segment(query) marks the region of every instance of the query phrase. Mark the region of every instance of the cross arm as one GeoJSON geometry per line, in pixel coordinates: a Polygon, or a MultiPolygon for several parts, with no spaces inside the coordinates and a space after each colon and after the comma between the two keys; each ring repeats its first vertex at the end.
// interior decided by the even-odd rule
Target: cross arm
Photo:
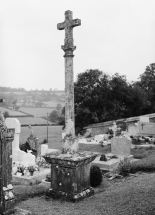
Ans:
{"type": "Polygon", "coordinates": [[[65,29],[66,25],[66,23],[64,22],[60,23],[57,24],[57,29],[60,30],[61,30],[65,29]]]}
{"type": "Polygon", "coordinates": [[[73,20],[72,21],[72,27],[80,26],[81,24],[81,20],[79,19],[75,19],[73,20]]]}

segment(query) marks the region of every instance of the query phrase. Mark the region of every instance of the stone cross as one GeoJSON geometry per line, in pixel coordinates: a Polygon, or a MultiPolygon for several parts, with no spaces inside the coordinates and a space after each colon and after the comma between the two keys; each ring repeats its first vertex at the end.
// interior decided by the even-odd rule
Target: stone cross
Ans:
{"type": "Polygon", "coordinates": [[[73,37],[73,27],[75,27],[81,25],[81,20],[77,19],[72,20],[72,11],[69,11],[69,10],[65,12],[65,21],[56,25],[58,30],[62,30],[65,29],[65,35],[64,46],[62,46],[62,50],[63,49],[65,53],[64,58],[65,56],[65,126],[66,132],[65,130],[66,136],[74,138],[75,136],[75,132],[74,113],[74,92],[73,73],[73,56],[74,58],[73,52],[76,48],[76,46],[74,46],[73,37]]]}
{"type": "Polygon", "coordinates": [[[146,125],[142,123],[141,126],[143,131],[143,126],[146,125]]]}

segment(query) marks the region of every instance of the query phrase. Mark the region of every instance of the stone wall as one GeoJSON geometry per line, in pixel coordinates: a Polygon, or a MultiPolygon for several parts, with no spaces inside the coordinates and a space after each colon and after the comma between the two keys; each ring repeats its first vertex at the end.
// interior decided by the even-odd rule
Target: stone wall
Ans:
{"type": "MultiPolygon", "coordinates": [[[[100,123],[92,124],[86,127],[87,128],[91,128],[92,130],[92,135],[94,136],[98,134],[105,134],[107,132],[108,128],[112,126],[114,121],[109,121],[100,123]]],[[[131,117],[126,119],[127,125],[127,130],[131,132],[132,134],[130,135],[134,135],[138,134],[138,131],[136,125],[135,127],[135,122],[138,122],[140,118],[140,116],[136,117],[131,117]]],[[[153,114],[149,114],[144,116],[148,116],[150,122],[154,122],[155,124],[155,113],[153,114]]],[[[115,120],[117,121],[121,121],[124,119],[119,119],[121,120],[115,120]]]]}

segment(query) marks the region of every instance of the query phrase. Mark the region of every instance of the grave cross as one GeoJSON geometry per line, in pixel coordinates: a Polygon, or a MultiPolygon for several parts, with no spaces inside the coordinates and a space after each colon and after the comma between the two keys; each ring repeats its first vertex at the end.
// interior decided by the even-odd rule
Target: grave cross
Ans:
{"type": "Polygon", "coordinates": [[[142,130],[143,130],[143,126],[146,124],[142,123],[141,126],[142,126],[142,130]]]}
{"type": "Polygon", "coordinates": [[[73,56],[74,58],[73,52],[76,48],[76,46],[74,46],[73,37],[73,27],[75,27],[81,25],[81,20],[77,19],[72,20],[72,11],[69,11],[69,10],[65,12],[65,21],[56,25],[58,30],[62,30],[65,29],[65,37],[64,44],[62,47],[65,53],[64,58],[65,56],[65,132],[66,136],[70,136],[74,138],[75,136],[74,114],[74,85],[73,80],[74,82],[73,75],[73,56]]]}

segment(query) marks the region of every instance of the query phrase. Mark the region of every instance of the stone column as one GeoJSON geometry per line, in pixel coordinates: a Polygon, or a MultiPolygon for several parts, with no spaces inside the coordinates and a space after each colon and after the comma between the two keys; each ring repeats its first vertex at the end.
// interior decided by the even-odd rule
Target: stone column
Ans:
{"type": "Polygon", "coordinates": [[[62,46],[62,50],[63,49],[65,53],[64,58],[65,56],[65,121],[66,137],[70,137],[74,140],[75,134],[74,115],[74,88],[73,69],[73,56],[74,58],[73,51],[77,48],[74,46],[73,35],[73,27],[75,27],[81,25],[81,20],[77,19],[72,20],[72,11],[69,11],[69,10],[65,12],[65,20],[63,23],[59,23],[57,26],[58,30],[62,30],[65,29],[65,35],[64,46],[62,46]]]}
{"type": "Polygon", "coordinates": [[[65,58],[65,120],[66,134],[69,135],[71,134],[73,138],[75,136],[75,132],[74,117],[74,85],[73,68],[73,57],[71,56],[64,56],[65,58]]]}

